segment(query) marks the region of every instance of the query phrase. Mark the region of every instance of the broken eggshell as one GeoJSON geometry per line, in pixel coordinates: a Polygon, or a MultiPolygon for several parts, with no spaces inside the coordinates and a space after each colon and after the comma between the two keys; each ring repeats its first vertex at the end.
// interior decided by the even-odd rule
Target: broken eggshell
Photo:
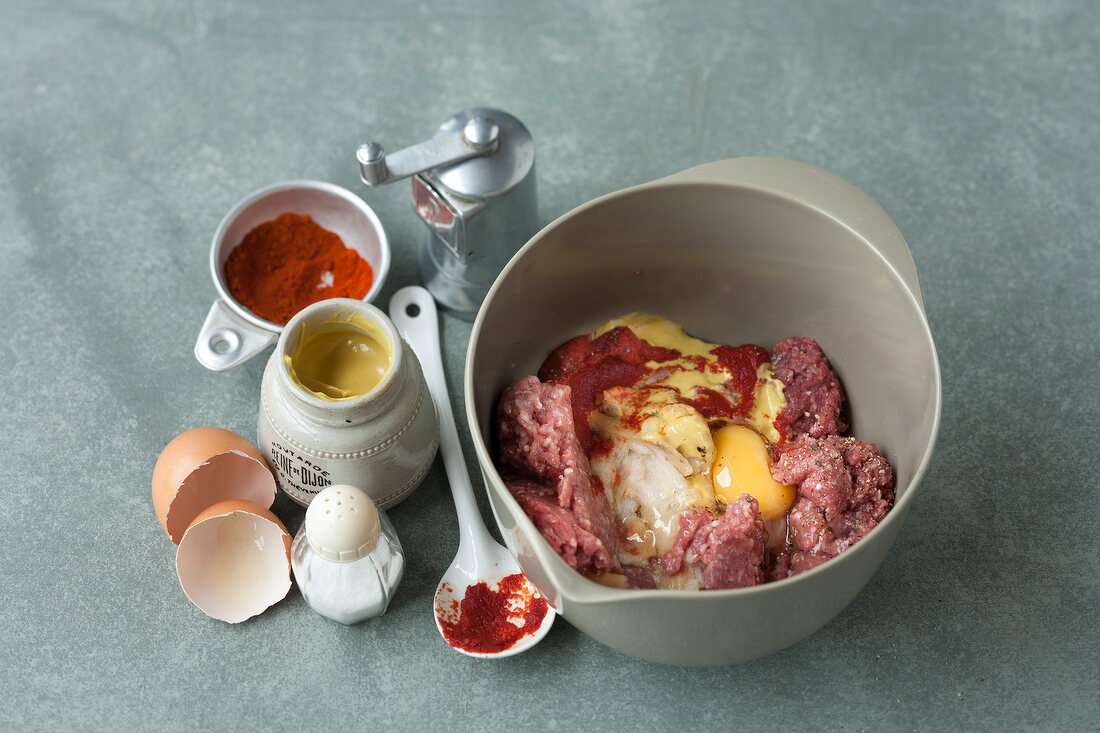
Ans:
{"type": "Polygon", "coordinates": [[[239,623],[259,614],[286,596],[291,586],[290,535],[283,524],[270,510],[250,501],[230,500],[217,503],[200,513],[188,527],[179,543],[176,559],[177,574],[185,594],[198,608],[211,617],[231,623],[239,623]]]}
{"type": "Polygon", "coordinates": [[[152,482],[152,494],[155,512],[166,534],[178,546],[186,530],[200,513],[217,502],[233,499],[247,500],[268,509],[273,503],[276,495],[276,481],[261,455],[251,443],[231,431],[214,427],[201,427],[185,431],[168,443],[161,453],[154,468],[152,482]]]}

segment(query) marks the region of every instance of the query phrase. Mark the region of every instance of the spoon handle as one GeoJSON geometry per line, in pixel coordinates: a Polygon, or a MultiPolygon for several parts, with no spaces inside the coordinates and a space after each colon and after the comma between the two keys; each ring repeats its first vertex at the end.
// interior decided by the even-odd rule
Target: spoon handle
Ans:
{"type": "Polygon", "coordinates": [[[460,444],[443,368],[440,348],[438,315],[434,299],[426,289],[418,286],[407,286],[397,291],[390,300],[389,315],[400,333],[413,349],[421,363],[440,423],[440,449],[456,509],[461,532],[460,544],[472,543],[474,547],[480,547],[491,541],[477,505],[460,444]]]}

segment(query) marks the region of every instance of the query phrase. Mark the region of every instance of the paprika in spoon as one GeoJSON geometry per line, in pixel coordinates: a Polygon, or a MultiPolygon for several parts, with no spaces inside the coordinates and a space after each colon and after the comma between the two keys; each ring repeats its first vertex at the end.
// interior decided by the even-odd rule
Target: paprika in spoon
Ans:
{"type": "Polygon", "coordinates": [[[514,573],[501,579],[494,590],[484,581],[468,585],[460,603],[449,584],[442,589],[447,600],[437,604],[437,622],[447,642],[453,647],[469,652],[488,654],[503,652],[511,648],[521,639],[538,631],[542,625],[549,609],[548,603],[530,584],[522,573],[514,573]]]}
{"type": "Polygon", "coordinates": [[[494,658],[518,654],[537,644],[550,630],[556,613],[522,572],[516,559],[508,549],[493,539],[482,520],[466,468],[446,384],[439,344],[439,324],[435,302],[428,290],[418,286],[406,286],[395,293],[390,300],[390,317],[402,336],[413,348],[421,362],[440,424],[440,450],[459,520],[460,538],[458,552],[437,587],[433,603],[437,628],[451,647],[468,656],[494,658]]]}

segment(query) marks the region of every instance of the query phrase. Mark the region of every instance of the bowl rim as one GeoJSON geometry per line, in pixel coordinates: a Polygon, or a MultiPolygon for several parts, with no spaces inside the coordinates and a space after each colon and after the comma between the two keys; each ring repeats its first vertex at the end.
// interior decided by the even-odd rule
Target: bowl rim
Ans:
{"type": "MultiPolygon", "coordinates": [[[[479,429],[474,396],[475,349],[479,341],[487,309],[504,281],[527,252],[536,247],[563,222],[591,208],[619,199],[642,194],[656,188],[677,188],[694,186],[725,187],[767,195],[810,210],[844,228],[876,255],[900,286],[919,319],[932,359],[932,387],[934,404],[930,436],[911,479],[900,497],[896,497],[891,510],[867,536],[880,534],[902,521],[927,472],[939,433],[942,415],[942,379],[939,359],[916,279],[915,268],[912,281],[901,273],[895,263],[851,222],[822,206],[774,185],[744,181],[694,180],[692,174],[708,167],[733,162],[774,163],[822,174],[845,184],[865,199],[856,203],[876,208],[900,237],[896,225],[872,198],[845,180],[809,164],[782,158],[739,158],[700,166],[652,181],[605,194],[581,204],[556,218],[531,237],[508,262],[489,289],[472,327],[466,353],[463,384],[466,417],[473,445],[485,483],[484,489],[492,505],[494,498],[490,485],[495,479],[499,496],[528,533],[539,539],[532,549],[558,594],[572,605],[603,605],[645,600],[658,602],[693,598],[702,603],[717,603],[733,597],[744,597],[780,591],[826,572],[836,572],[847,563],[844,558],[854,558],[870,550],[862,540],[828,561],[797,575],[749,587],[706,591],[666,589],[622,589],[601,585],[573,569],[551,548],[504,484],[479,429]]],[[[504,533],[494,507],[494,518],[500,531],[504,533]]],[[[912,256],[901,238],[906,255],[912,256]]]]}

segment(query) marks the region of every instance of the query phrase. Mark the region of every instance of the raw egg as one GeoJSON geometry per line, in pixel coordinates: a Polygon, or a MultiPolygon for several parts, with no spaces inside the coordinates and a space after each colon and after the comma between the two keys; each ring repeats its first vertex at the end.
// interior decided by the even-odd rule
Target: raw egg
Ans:
{"type": "Polygon", "coordinates": [[[219,502],[230,499],[246,500],[267,508],[273,504],[276,494],[276,484],[273,475],[257,449],[245,439],[229,430],[213,427],[201,427],[186,431],[169,442],[160,455],[153,470],[152,495],[155,511],[163,529],[177,546],[187,529],[202,511],[219,502]]]}
{"type": "Polygon", "coordinates": [[[762,436],[750,427],[738,424],[728,424],[715,431],[714,438],[716,456],[711,473],[715,494],[727,504],[740,498],[742,494],[748,494],[758,501],[760,517],[765,520],[777,519],[783,517],[795,499],[795,489],[778,482],[772,477],[769,469],[770,463],[766,445],[762,436]]]}

